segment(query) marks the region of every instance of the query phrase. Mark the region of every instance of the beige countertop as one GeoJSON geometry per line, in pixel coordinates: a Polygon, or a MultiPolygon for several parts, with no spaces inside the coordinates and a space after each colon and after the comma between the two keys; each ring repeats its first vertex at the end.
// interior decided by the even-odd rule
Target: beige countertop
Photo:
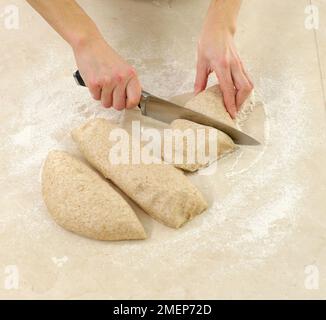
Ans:
{"type": "MultiPolygon", "coordinates": [[[[195,175],[190,177],[209,200],[210,209],[179,230],[173,230],[161,225],[140,212],[139,216],[149,236],[146,241],[124,242],[97,242],[67,232],[52,222],[40,195],[40,172],[42,163],[50,149],[62,149],[77,153],[70,136],[70,129],[96,116],[119,116],[114,112],[105,110],[89,97],[87,90],[76,86],[72,78],[75,65],[70,49],[24,1],[14,0],[10,3],[18,7],[19,25],[17,30],[5,29],[4,17],[0,18],[1,57],[0,166],[0,298],[82,298],[132,298],[136,299],[161,298],[184,299],[199,298],[326,298],[326,292],[326,119],[325,115],[326,59],[326,1],[311,1],[319,7],[320,25],[318,30],[305,29],[306,9],[310,0],[246,0],[241,10],[237,36],[237,47],[255,83],[257,99],[264,103],[263,117],[253,115],[246,125],[247,130],[263,134],[265,143],[261,148],[242,147],[219,162],[218,171],[213,175],[195,175]]],[[[209,1],[184,0],[156,1],[96,1],[79,1],[95,20],[110,43],[135,66],[145,89],[166,98],[191,91],[195,75],[196,40],[209,1]]],[[[0,14],[9,3],[0,0],[0,14]]]]}

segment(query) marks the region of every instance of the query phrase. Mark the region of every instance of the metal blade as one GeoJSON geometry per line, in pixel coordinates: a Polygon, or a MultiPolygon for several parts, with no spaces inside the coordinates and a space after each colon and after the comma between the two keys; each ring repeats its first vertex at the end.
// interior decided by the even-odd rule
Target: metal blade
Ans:
{"type": "Polygon", "coordinates": [[[245,145],[261,145],[258,141],[245,133],[220,121],[215,120],[202,114],[180,106],[163,99],[154,96],[146,92],[143,92],[142,97],[140,104],[140,107],[143,115],[148,116],[155,119],[166,123],[170,123],[176,119],[184,119],[199,123],[205,125],[213,127],[229,135],[233,140],[236,144],[245,145]]]}

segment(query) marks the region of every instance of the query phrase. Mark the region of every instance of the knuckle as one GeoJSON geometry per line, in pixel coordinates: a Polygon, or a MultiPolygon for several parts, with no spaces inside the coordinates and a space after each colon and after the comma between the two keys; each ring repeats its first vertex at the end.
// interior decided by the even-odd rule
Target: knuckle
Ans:
{"type": "Polygon", "coordinates": [[[112,82],[111,78],[110,77],[106,75],[107,76],[103,76],[102,80],[103,86],[109,86],[112,82]]]}
{"type": "Polygon", "coordinates": [[[130,66],[128,67],[127,68],[126,73],[127,71],[127,76],[132,77],[136,75],[136,71],[135,68],[134,68],[130,66]]]}
{"type": "Polygon", "coordinates": [[[114,82],[119,84],[122,83],[125,77],[123,73],[119,72],[115,73],[113,77],[114,81],[114,82]]]}
{"type": "Polygon", "coordinates": [[[248,83],[244,85],[242,89],[243,89],[244,92],[249,93],[251,92],[253,88],[252,89],[252,85],[249,83],[248,83]]]}
{"type": "Polygon", "coordinates": [[[89,88],[91,91],[95,91],[99,86],[99,81],[98,83],[97,79],[90,79],[88,84],[89,88]]]}
{"type": "Polygon", "coordinates": [[[220,68],[224,69],[228,69],[230,66],[230,61],[227,57],[223,57],[218,59],[217,58],[217,63],[220,68]]]}

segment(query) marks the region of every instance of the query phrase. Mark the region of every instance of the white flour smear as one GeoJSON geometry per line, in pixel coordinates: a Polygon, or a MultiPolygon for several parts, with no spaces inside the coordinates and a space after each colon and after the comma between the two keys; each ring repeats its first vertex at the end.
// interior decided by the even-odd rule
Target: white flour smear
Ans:
{"type": "MultiPolygon", "coordinates": [[[[174,264],[182,264],[204,252],[209,252],[213,257],[227,251],[240,257],[234,264],[240,265],[253,266],[274,253],[285,238],[290,235],[300,214],[299,202],[305,191],[305,186],[296,178],[293,167],[307,149],[307,145],[315,145],[323,141],[312,140],[309,134],[310,121],[309,108],[303,101],[304,87],[293,78],[293,81],[262,79],[256,87],[260,88],[259,97],[265,97],[270,102],[266,106],[265,147],[257,150],[243,147],[237,152],[222,160],[217,174],[212,176],[194,176],[190,177],[205,194],[209,194],[212,199],[210,209],[179,230],[172,230],[153,222],[149,224],[152,228],[148,240],[143,242],[129,242],[98,247],[98,242],[87,240],[87,250],[102,250],[103,255],[110,252],[112,264],[124,264],[133,268],[145,266],[150,260],[169,255],[170,250],[178,253],[179,258],[174,264]],[[253,160],[246,163],[247,154],[254,154],[253,160]],[[270,156],[272,149],[272,154],[278,154],[277,160],[270,156]],[[132,264],[137,257],[137,265],[132,264]],[[282,100],[285,95],[288,101],[282,100]]],[[[20,114],[6,123],[2,129],[10,132],[0,147],[3,154],[11,154],[12,161],[6,165],[8,180],[1,182],[4,190],[8,187],[7,197],[9,202],[13,202],[13,213],[2,218],[1,225],[15,223],[17,232],[28,232],[32,238],[43,240],[54,224],[47,212],[41,197],[39,175],[42,163],[51,149],[62,149],[77,152],[70,136],[71,129],[97,116],[119,119],[120,113],[99,107],[99,103],[91,100],[86,89],[76,87],[70,76],[50,84],[39,79],[37,90],[34,83],[26,83],[26,94],[22,101],[20,114]]],[[[80,248],[85,246],[85,238],[75,237],[75,246],[80,248]]],[[[185,81],[184,90],[188,91],[193,79],[192,73],[185,81]]],[[[166,83],[164,77],[157,84],[157,93],[166,83]]],[[[57,232],[57,236],[66,239],[66,233],[57,232]]]]}

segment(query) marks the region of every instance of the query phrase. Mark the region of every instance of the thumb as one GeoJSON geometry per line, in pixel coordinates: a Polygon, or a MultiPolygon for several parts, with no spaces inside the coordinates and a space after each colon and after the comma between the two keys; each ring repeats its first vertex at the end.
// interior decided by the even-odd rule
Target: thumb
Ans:
{"type": "Polygon", "coordinates": [[[205,64],[199,61],[198,60],[197,66],[196,77],[194,89],[196,94],[197,94],[202,91],[206,88],[208,78],[208,74],[207,69],[205,64]]]}

